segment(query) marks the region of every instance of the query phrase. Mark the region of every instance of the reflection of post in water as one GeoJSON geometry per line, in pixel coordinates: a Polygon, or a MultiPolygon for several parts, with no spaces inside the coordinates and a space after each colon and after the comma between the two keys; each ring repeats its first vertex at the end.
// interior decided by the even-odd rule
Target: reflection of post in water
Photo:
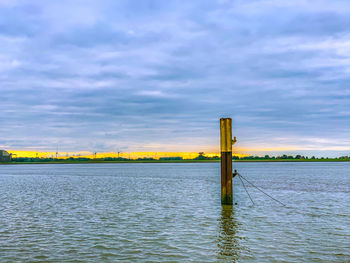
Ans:
{"type": "Polygon", "coordinates": [[[230,262],[234,262],[238,259],[240,250],[238,236],[236,235],[238,227],[238,224],[235,217],[233,207],[232,205],[222,205],[222,211],[219,228],[218,245],[219,250],[218,253],[218,259],[230,262]]]}

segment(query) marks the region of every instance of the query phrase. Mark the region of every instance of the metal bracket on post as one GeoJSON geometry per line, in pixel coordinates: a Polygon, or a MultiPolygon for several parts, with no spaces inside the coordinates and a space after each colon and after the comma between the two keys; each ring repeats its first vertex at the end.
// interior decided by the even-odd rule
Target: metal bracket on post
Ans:
{"type": "Polygon", "coordinates": [[[232,141],[232,145],[234,145],[237,141],[236,136],[234,136],[234,139],[232,141]]]}

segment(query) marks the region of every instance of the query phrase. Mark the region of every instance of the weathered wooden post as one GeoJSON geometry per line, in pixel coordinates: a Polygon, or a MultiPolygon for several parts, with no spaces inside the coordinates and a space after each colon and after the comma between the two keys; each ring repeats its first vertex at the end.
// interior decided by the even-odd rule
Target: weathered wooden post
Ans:
{"type": "Polygon", "coordinates": [[[220,128],[221,162],[221,204],[232,205],[233,203],[232,179],[232,145],[235,141],[232,140],[232,118],[220,118],[220,128]]]}

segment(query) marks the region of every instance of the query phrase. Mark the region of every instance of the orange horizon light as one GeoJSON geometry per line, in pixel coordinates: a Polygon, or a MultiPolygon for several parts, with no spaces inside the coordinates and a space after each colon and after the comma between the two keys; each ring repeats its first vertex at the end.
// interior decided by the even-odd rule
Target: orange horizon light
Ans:
{"type": "MultiPolygon", "coordinates": [[[[34,151],[12,150],[7,151],[15,157],[40,158],[56,158],[56,153],[58,159],[66,159],[71,157],[76,158],[88,158],[92,159],[97,158],[106,158],[110,157],[115,158],[120,157],[129,159],[148,158],[158,159],[164,157],[181,157],[184,159],[192,159],[198,157],[199,152],[119,152],[100,152],[94,153],[85,151],[75,152],[46,152],[34,151]]],[[[207,157],[213,157],[217,156],[220,157],[220,153],[216,152],[212,153],[207,153],[203,152],[203,155],[207,157]]],[[[233,153],[233,156],[243,157],[249,155],[238,153],[233,153]]]]}

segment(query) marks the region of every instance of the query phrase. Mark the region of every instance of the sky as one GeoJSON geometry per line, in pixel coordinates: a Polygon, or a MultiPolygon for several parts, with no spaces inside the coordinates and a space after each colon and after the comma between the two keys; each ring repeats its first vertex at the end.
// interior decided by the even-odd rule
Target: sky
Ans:
{"type": "Polygon", "coordinates": [[[293,1],[273,0],[250,1],[210,0],[177,1],[115,0],[80,0],[40,1],[0,0],[0,148],[8,149],[46,151],[86,151],[143,151],[194,151],[219,152],[219,118],[231,117],[233,121],[233,133],[237,138],[236,150],[253,154],[286,153],[332,156],[350,155],[350,2],[334,0],[293,1]]]}

